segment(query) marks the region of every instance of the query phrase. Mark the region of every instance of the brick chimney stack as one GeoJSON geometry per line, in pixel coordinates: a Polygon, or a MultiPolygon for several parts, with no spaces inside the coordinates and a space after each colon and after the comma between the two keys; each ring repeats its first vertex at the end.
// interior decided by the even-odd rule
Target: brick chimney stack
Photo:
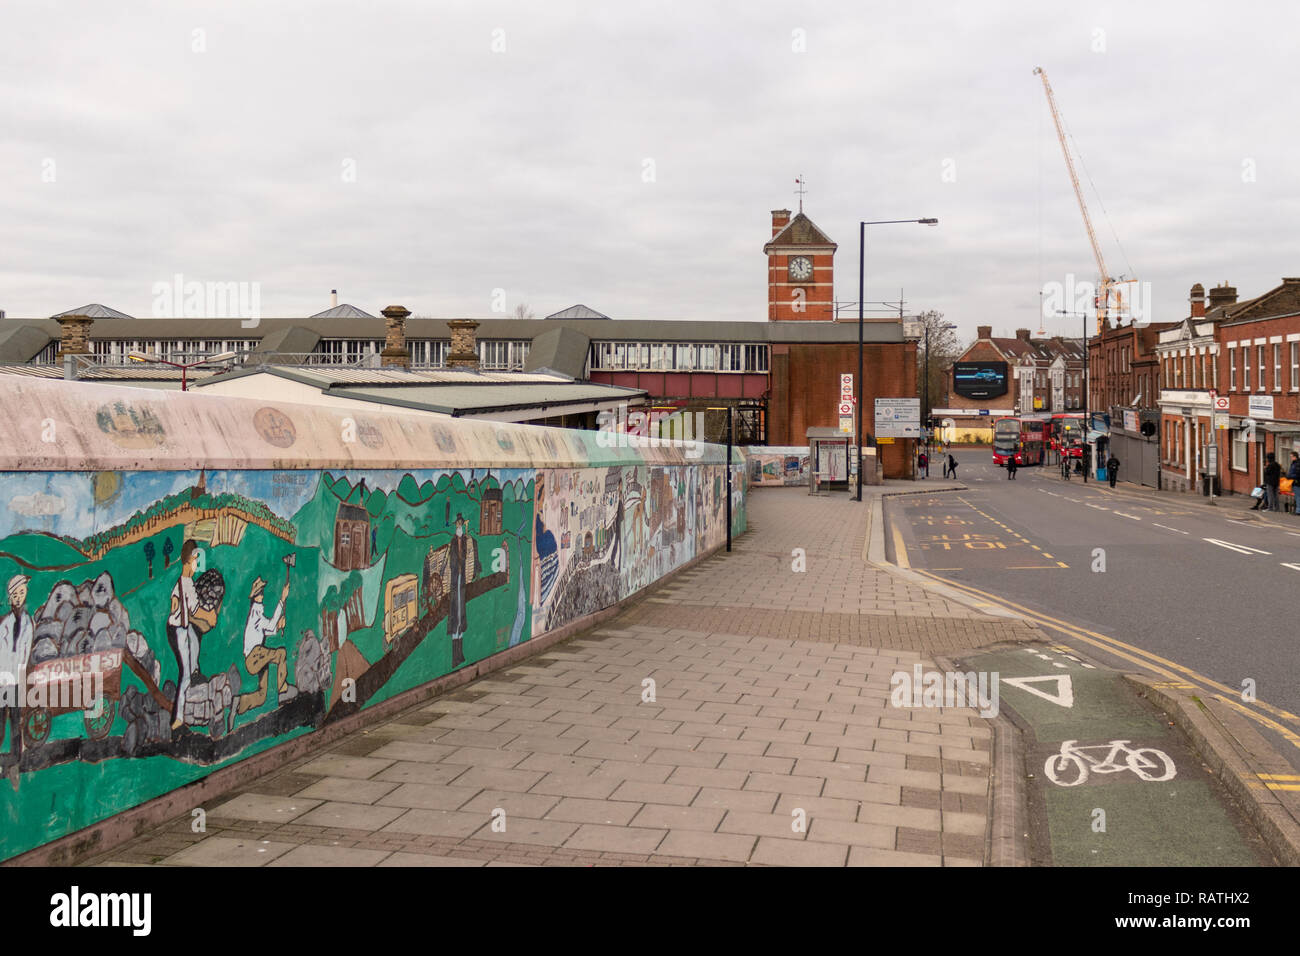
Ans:
{"type": "Polygon", "coordinates": [[[1209,307],[1212,308],[1234,304],[1237,302],[1237,291],[1235,287],[1229,286],[1226,281],[1223,284],[1212,288],[1209,294],[1209,307]]]}
{"type": "Polygon", "coordinates": [[[1018,329],[1016,332],[1016,338],[1027,343],[1031,342],[1031,331],[1028,329],[1018,329]]]}
{"type": "Polygon", "coordinates": [[[91,317],[84,315],[64,315],[57,318],[61,328],[60,345],[56,357],[60,359],[65,355],[80,354],[89,354],[91,350],[89,344],[89,331],[94,321],[91,317]]]}
{"type": "Polygon", "coordinates": [[[410,369],[410,355],[406,346],[405,319],[410,315],[410,311],[399,305],[391,305],[380,311],[386,321],[386,336],[385,347],[380,354],[381,367],[396,367],[410,369]]]}
{"type": "Polygon", "coordinates": [[[1204,288],[1200,283],[1196,283],[1191,287],[1190,296],[1191,308],[1190,317],[1195,318],[1204,317],[1206,313],[1205,294],[1204,288]]]}
{"type": "Polygon", "coordinates": [[[451,335],[451,347],[446,362],[447,368],[463,368],[478,371],[480,363],[477,348],[476,333],[479,323],[471,319],[456,319],[447,322],[451,335]]]}
{"type": "Polygon", "coordinates": [[[977,338],[981,340],[987,340],[992,338],[992,325],[982,325],[977,327],[977,338]]]}
{"type": "Polygon", "coordinates": [[[774,237],[789,224],[791,216],[791,211],[787,209],[772,210],[772,236],[774,237]]]}

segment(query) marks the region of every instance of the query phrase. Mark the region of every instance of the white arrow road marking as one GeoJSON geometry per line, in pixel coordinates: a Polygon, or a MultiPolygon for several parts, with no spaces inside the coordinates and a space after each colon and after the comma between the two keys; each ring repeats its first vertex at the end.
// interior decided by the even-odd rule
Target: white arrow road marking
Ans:
{"type": "Polygon", "coordinates": [[[1157,523],[1153,523],[1153,526],[1158,527],[1188,536],[1189,532],[1184,531],[1157,523]]]}
{"type": "Polygon", "coordinates": [[[1240,553],[1247,554],[1251,553],[1271,555],[1271,552],[1269,552],[1212,538],[1203,538],[1203,540],[1218,546],[1240,553]]]}
{"type": "Polygon", "coordinates": [[[1050,702],[1066,708],[1072,708],[1074,703],[1072,681],[1070,675],[1048,675],[1044,676],[1019,678],[1001,678],[1001,683],[1010,685],[1050,702]],[[1050,681],[1057,687],[1054,694],[1042,689],[1031,685],[1050,681]]]}

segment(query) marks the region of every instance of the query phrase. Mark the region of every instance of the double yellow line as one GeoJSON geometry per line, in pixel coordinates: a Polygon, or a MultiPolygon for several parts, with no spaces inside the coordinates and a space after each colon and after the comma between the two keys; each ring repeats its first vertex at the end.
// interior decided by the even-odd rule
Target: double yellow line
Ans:
{"type": "MultiPolygon", "coordinates": [[[[1241,701],[1239,691],[1205,676],[1185,666],[1098,632],[1087,629],[966,584],[944,578],[924,569],[914,568],[914,572],[973,597],[978,597],[1006,609],[1012,609],[1028,619],[1125,660],[1143,669],[1163,677],[1173,686],[1203,690],[1250,719],[1275,731],[1295,747],[1300,748],[1300,735],[1279,721],[1285,721],[1300,728],[1300,716],[1257,699],[1250,706],[1241,701]],[[1265,711],[1270,717],[1252,708],[1265,711]]],[[[1300,785],[1266,781],[1270,789],[1300,789],[1300,785]]]]}

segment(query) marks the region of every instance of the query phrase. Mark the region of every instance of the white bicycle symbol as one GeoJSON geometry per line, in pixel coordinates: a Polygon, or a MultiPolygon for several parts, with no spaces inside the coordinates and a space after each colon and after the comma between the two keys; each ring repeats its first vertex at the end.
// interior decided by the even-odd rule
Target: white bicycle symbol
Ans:
{"type": "Polygon", "coordinates": [[[1099,773],[1115,773],[1130,770],[1143,780],[1157,782],[1173,779],[1176,774],[1176,768],[1171,758],[1162,751],[1152,748],[1129,748],[1127,740],[1113,740],[1105,744],[1077,746],[1077,741],[1070,740],[1063,743],[1059,752],[1048,757],[1044,768],[1046,776],[1054,783],[1065,788],[1084,783],[1088,779],[1090,770],[1099,773]],[[1107,751],[1105,758],[1101,760],[1091,752],[1107,751]],[[1123,763],[1116,762],[1122,755],[1123,763]]]}

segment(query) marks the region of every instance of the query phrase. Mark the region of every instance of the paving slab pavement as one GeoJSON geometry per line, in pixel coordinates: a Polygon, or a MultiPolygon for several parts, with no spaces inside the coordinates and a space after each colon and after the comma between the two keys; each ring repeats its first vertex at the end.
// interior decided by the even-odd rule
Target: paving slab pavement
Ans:
{"type": "Polygon", "coordinates": [[[606,625],[356,733],[205,804],[205,830],[195,833],[188,813],[87,862],[92,864],[231,865],[980,865],[987,861],[992,798],[992,728],[973,708],[892,708],[890,675],[953,653],[1010,641],[1039,639],[1038,630],[1022,620],[991,616],[866,560],[870,499],[895,488],[872,487],[862,503],[840,496],[809,496],[804,489],[755,489],[749,499],[750,532],[736,541],[732,554],[718,553],[674,578],[606,625]]]}

